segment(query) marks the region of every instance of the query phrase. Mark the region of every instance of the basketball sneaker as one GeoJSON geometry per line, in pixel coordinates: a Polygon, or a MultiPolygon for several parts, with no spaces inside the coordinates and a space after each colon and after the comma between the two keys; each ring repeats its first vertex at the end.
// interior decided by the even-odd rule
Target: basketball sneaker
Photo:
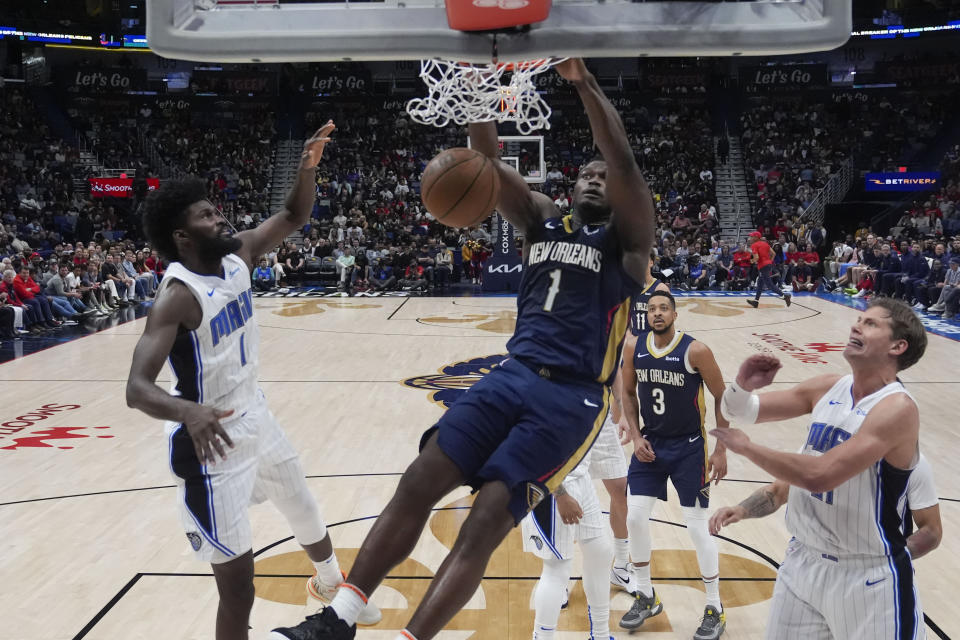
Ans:
{"type": "Polygon", "coordinates": [[[620,588],[629,593],[633,594],[636,590],[633,581],[633,575],[631,570],[631,566],[628,562],[628,566],[622,567],[612,566],[610,580],[612,585],[620,588]]]}
{"type": "MultiPolygon", "coordinates": [[[[346,576],[341,570],[342,579],[340,584],[334,585],[325,585],[316,574],[307,581],[306,589],[309,597],[319,601],[324,605],[329,605],[346,576]]],[[[376,625],[382,618],[382,613],[376,605],[368,600],[367,604],[361,612],[358,618],[357,623],[362,626],[376,625]]]]}
{"type": "Polygon", "coordinates": [[[725,619],[725,613],[717,611],[713,606],[707,605],[700,625],[693,636],[694,640],[715,640],[719,638],[725,629],[726,624],[725,619]]]}
{"type": "Polygon", "coordinates": [[[758,308],[759,302],[755,299],[748,299],[747,301],[749,305],[753,307],[754,308],[758,308]]]}
{"type": "Polygon", "coordinates": [[[663,608],[662,604],[654,588],[652,596],[645,596],[639,591],[634,594],[634,602],[629,611],[620,619],[619,626],[624,629],[633,630],[639,628],[645,621],[645,620],[662,612],[663,608]]]}
{"type": "Polygon", "coordinates": [[[788,293],[784,293],[784,298],[786,307],[790,307],[791,306],[792,298],[792,294],[788,293]]]}
{"type": "Polygon", "coordinates": [[[294,627],[283,627],[273,629],[268,637],[269,640],[353,640],[356,633],[356,625],[349,626],[337,616],[332,608],[324,608],[319,613],[309,616],[302,622],[294,627]]]}

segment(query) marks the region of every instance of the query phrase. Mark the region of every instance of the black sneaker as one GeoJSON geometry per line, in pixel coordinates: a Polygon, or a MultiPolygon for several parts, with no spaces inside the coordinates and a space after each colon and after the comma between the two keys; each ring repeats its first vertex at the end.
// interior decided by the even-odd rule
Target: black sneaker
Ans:
{"type": "Polygon", "coordinates": [[[268,637],[271,640],[352,640],[356,635],[356,625],[349,626],[337,616],[332,608],[326,607],[316,614],[308,616],[304,621],[294,627],[273,629],[268,637]]]}
{"type": "Polygon", "coordinates": [[[646,619],[654,616],[662,612],[663,608],[662,604],[654,589],[651,596],[645,596],[639,591],[634,594],[634,602],[629,611],[620,619],[619,626],[624,629],[633,630],[638,628],[644,623],[646,619]]]}
{"type": "Polygon", "coordinates": [[[754,308],[758,308],[759,303],[758,300],[754,299],[748,299],[747,301],[749,305],[753,307],[754,308]]]}
{"type": "Polygon", "coordinates": [[[725,613],[717,611],[713,606],[707,605],[700,625],[693,636],[694,640],[717,640],[725,629],[726,624],[725,617],[725,613]]]}
{"type": "Polygon", "coordinates": [[[791,306],[792,298],[792,294],[788,293],[785,293],[784,296],[786,307],[790,307],[791,306]]]}

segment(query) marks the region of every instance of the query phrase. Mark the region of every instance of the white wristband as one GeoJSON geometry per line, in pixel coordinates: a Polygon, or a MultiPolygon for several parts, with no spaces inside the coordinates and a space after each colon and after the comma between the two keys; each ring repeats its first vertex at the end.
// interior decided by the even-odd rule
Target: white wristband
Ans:
{"type": "Polygon", "coordinates": [[[721,413],[728,421],[743,424],[754,424],[757,420],[760,403],[759,398],[755,393],[745,390],[734,381],[725,391],[722,397],[721,408],[721,413]]]}

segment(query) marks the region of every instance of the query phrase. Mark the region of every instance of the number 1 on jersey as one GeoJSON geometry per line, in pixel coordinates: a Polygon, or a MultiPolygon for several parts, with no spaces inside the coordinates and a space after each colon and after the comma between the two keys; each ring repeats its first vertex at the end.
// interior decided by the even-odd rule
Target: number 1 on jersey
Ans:
{"type": "Polygon", "coordinates": [[[548,290],[545,302],[543,308],[546,311],[551,312],[554,304],[555,299],[559,291],[560,284],[562,273],[561,269],[557,268],[550,272],[549,275],[552,281],[551,285],[548,290]]]}

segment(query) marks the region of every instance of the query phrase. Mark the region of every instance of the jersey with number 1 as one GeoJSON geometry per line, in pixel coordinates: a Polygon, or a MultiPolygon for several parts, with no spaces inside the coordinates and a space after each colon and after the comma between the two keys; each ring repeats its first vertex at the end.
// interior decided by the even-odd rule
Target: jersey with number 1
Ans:
{"type": "Polygon", "coordinates": [[[258,381],[258,359],[259,333],[253,310],[250,270],[242,259],[232,253],[221,259],[222,276],[196,274],[177,262],[171,263],[165,273],[158,296],[175,280],[187,286],[202,310],[201,324],[193,331],[180,331],[170,352],[169,361],[174,375],[172,393],[198,403],[222,410],[234,410],[230,420],[237,419],[260,397],[258,381]]]}
{"type": "Polygon", "coordinates": [[[614,380],[630,309],[630,294],[640,287],[622,267],[623,252],[614,229],[607,225],[585,225],[574,231],[569,216],[546,219],[539,228],[529,231],[526,238],[527,250],[517,301],[518,312],[515,332],[507,346],[511,355],[529,362],[608,385],[614,380]]]}
{"type": "MultiPolygon", "coordinates": [[[[907,498],[907,486],[912,470],[895,468],[882,459],[830,491],[815,494],[791,485],[787,504],[786,525],[795,538],[809,547],[834,556],[892,556],[905,547],[903,528],[907,498]]],[[[852,395],[853,375],[843,377],[821,398],[812,411],[808,437],[801,454],[818,457],[852,437],[858,432],[867,416],[877,403],[890,395],[902,393],[913,399],[898,380],[855,403],[852,395]]]]}

